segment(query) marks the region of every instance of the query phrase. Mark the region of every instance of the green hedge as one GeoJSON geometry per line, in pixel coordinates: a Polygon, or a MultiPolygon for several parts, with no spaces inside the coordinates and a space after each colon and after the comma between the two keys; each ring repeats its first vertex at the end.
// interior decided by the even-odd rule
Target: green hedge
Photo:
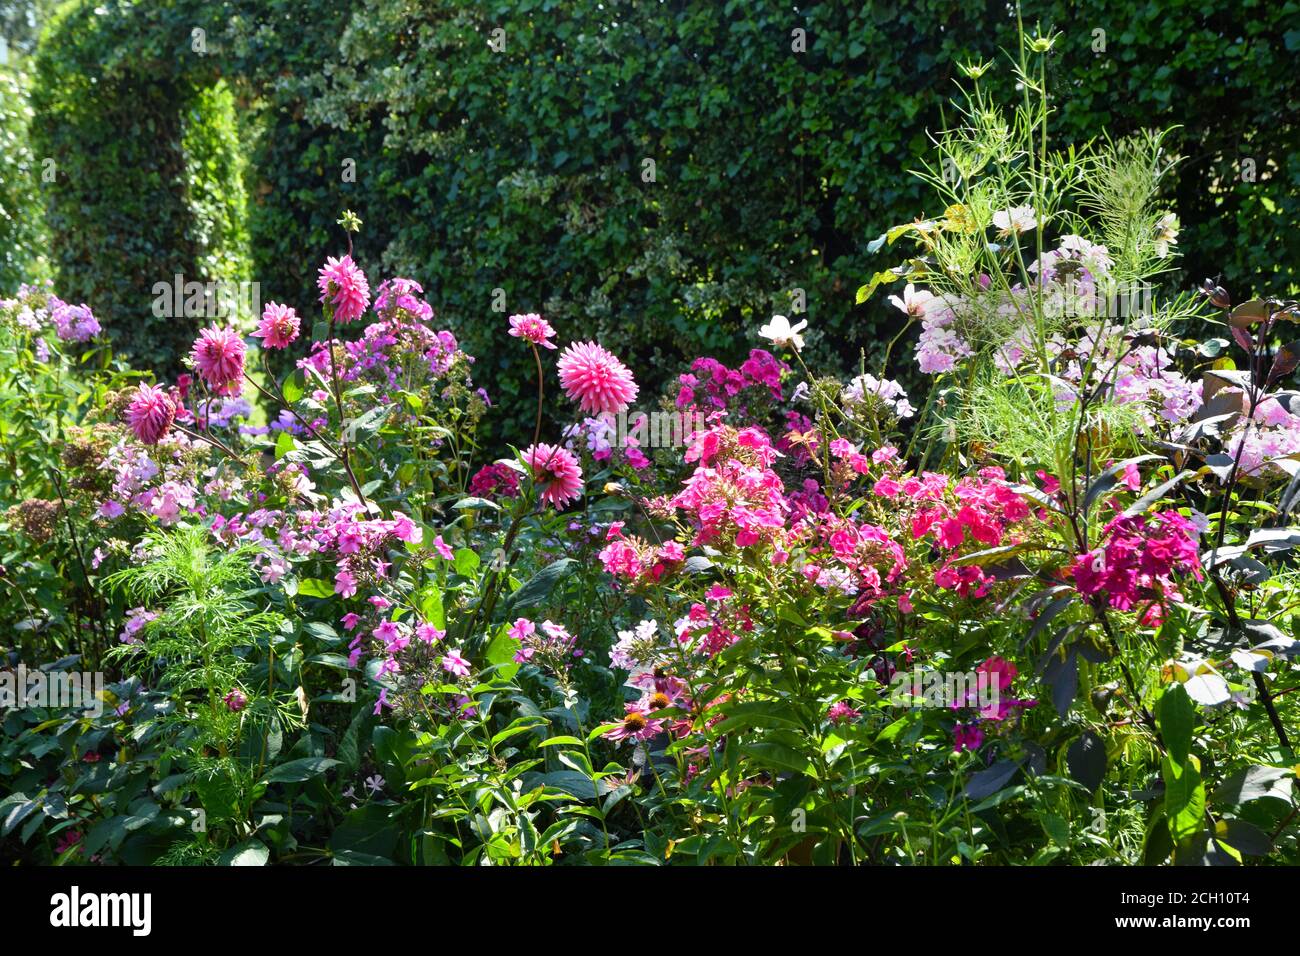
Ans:
{"type": "MultiPolygon", "coordinates": [[[[253,276],[270,296],[311,305],[315,264],[340,245],[332,223],[344,204],[366,221],[357,256],[368,269],[411,275],[481,360],[475,376],[503,399],[527,389],[528,368],[497,346],[503,317],[492,311],[492,290],[503,289],[508,311],[543,310],[566,337],[600,337],[642,368],[668,373],[677,359],[707,350],[732,359],[756,343],[757,320],[791,309],[790,290],[804,289],[817,357],[855,362],[859,346],[875,351],[896,319],[880,301],[854,306],[854,291],[871,272],[893,262],[866,245],[888,226],[927,213],[922,185],[909,176],[953,91],[954,61],[996,59],[1015,34],[1015,19],[1002,2],[781,3],[763,0],[585,5],[536,0],[489,3],[377,0],[360,3],[162,0],[146,5],[100,2],[101,17],[129,25],[91,38],[48,35],[42,49],[44,95],[69,107],[82,98],[65,44],[94,53],[110,72],[136,78],[112,92],[132,99],[147,74],[150,114],[167,137],[166,98],[193,103],[195,87],[224,75],[246,107],[253,276]],[[205,24],[217,55],[194,58],[184,49],[194,24],[205,24]],[[357,183],[342,182],[342,163],[356,160],[357,183]],[[806,31],[806,52],[793,52],[795,29],[806,31]],[[645,159],[654,159],[656,183],[642,181],[645,159]],[[502,52],[488,45],[496,29],[505,31],[502,52]]],[[[1169,199],[1184,221],[1182,284],[1220,273],[1233,291],[1295,287],[1300,236],[1291,226],[1300,211],[1300,76],[1290,66],[1300,45],[1300,4],[1246,0],[1229,8],[1205,0],[1025,2],[1024,19],[1063,31],[1051,61],[1060,132],[1074,140],[1181,123],[1170,142],[1188,158],[1169,183],[1169,199]]],[[[109,325],[121,334],[128,288],[142,276],[102,254],[114,240],[63,204],[54,227],[61,267],[116,292],[107,305],[109,325]]],[[[173,210],[176,191],[133,189],[118,208],[116,236],[170,254],[194,241],[188,219],[160,228],[158,210],[173,210]]],[[[112,98],[99,88],[95,110],[53,112],[43,126],[68,151],[92,136],[112,98]]],[[[118,190],[118,160],[83,160],[84,192],[118,190]]],[[[1009,93],[1012,79],[1000,61],[999,81],[1009,93]]]]}
{"type": "Polygon", "coordinates": [[[44,233],[41,227],[41,208],[38,186],[41,169],[34,161],[28,139],[31,110],[28,101],[27,78],[21,71],[0,67],[0,155],[3,159],[4,174],[0,176],[0,294],[14,294],[19,284],[41,278],[44,272],[44,233]]]}
{"type": "Polygon", "coordinates": [[[56,287],[63,298],[90,304],[121,351],[142,362],[174,370],[178,356],[190,343],[200,319],[181,320],[153,315],[154,286],[180,273],[189,281],[249,279],[243,165],[232,93],[214,77],[177,72],[170,63],[198,58],[189,50],[188,28],[168,50],[141,49],[139,30],[150,28],[152,4],[118,3],[65,4],[45,27],[35,60],[33,148],[40,160],[53,160],[58,177],[43,187],[56,287]]]}

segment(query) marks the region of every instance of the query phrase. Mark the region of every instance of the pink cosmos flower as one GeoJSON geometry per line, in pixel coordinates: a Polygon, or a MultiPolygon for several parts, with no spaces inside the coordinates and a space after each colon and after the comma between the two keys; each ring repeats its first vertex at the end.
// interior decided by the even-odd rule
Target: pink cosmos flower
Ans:
{"type": "Polygon", "coordinates": [[[542,443],[529,447],[523,454],[524,462],[531,468],[542,501],[552,505],[558,509],[582,494],[583,487],[582,474],[577,458],[568,450],[562,447],[542,443]]]}
{"type": "Polygon", "coordinates": [[[258,329],[252,336],[262,339],[264,348],[283,349],[298,338],[300,326],[300,319],[293,308],[270,301],[264,309],[258,329]]]}
{"type": "Polygon", "coordinates": [[[232,329],[215,327],[203,330],[193,346],[191,354],[199,375],[207,385],[219,394],[229,396],[238,394],[241,390],[246,348],[238,333],[232,329]]]}
{"type": "Polygon", "coordinates": [[[550,340],[555,334],[554,328],[537,313],[511,315],[508,320],[511,327],[509,331],[510,335],[524,340],[534,345],[539,345],[553,350],[558,347],[550,340]]]}
{"type": "Polygon", "coordinates": [[[594,414],[607,413],[616,414],[624,409],[636,398],[639,391],[630,371],[612,354],[595,342],[570,344],[560,356],[558,364],[561,385],[570,399],[577,401],[584,412],[594,414]]]}
{"type": "Polygon", "coordinates": [[[126,411],[127,422],[138,439],[146,445],[155,445],[167,434],[173,423],[177,410],[176,405],[167,393],[160,387],[141,383],[138,387],[136,393],[126,411]]]}
{"type": "Polygon", "coordinates": [[[447,653],[443,658],[441,663],[444,670],[454,675],[463,677],[468,675],[470,671],[470,666],[468,661],[461,656],[458,649],[449,649],[447,653]]]}
{"type": "Polygon", "coordinates": [[[247,705],[248,701],[245,695],[238,689],[233,689],[223,697],[223,701],[232,712],[237,712],[242,710],[247,705]]]}
{"type": "Polygon", "coordinates": [[[319,270],[318,287],[321,293],[319,302],[333,305],[334,317],[341,322],[349,322],[357,319],[365,314],[370,298],[368,281],[364,273],[353,261],[349,254],[339,258],[328,257],[326,264],[319,270]]]}

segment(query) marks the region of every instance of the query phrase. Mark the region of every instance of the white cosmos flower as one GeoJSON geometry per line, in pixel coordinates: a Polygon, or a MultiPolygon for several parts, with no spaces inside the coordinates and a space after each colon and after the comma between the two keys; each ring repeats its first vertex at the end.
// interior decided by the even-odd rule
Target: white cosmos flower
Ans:
{"type": "Polygon", "coordinates": [[[791,326],[787,317],[780,315],[773,315],[771,321],[760,328],[759,333],[762,337],[769,339],[778,347],[792,344],[796,350],[802,349],[804,342],[799,332],[808,326],[807,320],[802,320],[791,326]]]}
{"type": "Polygon", "coordinates": [[[889,297],[889,302],[913,318],[922,318],[927,308],[927,304],[935,298],[931,292],[924,290],[917,290],[913,283],[908,283],[905,287],[901,298],[895,295],[889,297]]]}
{"type": "Polygon", "coordinates": [[[1030,206],[1021,206],[995,212],[993,216],[993,223],[1003,234],[1009,234],[1013,232],[1019,234],[1035,228],[1037,224],[1035,210],[1030,206]]]}

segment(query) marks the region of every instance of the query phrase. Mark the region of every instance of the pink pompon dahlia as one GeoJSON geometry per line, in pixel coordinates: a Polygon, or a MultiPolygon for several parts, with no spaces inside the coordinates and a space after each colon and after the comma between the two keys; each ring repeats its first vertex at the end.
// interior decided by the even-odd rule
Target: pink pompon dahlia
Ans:
{"type": "Polygon", "coordinates": [[[511,327],[509,331],[510,335],[524,340],[535,346],[539,345],[553,350],[558,347],[550,340],[555,334],[554,329],[538,313],[511,315],[508,320],[511,327]]]}
{"type": "Polygon", "coordinates": [[[616,414],[626,408],[637,396],[639,390],[630,371],[615,356],[597,343],[571,343],[559,357],[558,366],[561,384],[569,398],[578,402],[582,411],[594,414],[607,413],[616,414]]]}
{"type": "Polygon", "coordinates": [[[284,349],[298,338],[300,327],[300,319],[293,308],[270,301],[264,309],[258,329],[252,336],[262,339],[263,348],[284,349]]]}
{"type": "Polygon", "coordinates": [[[523,454],[524,461],[530,468],[540,493],[541,500],[552,505],[558,509],[582,494],[583,486],[582,472],[577,458],[565,447],[541,443],[529,447],[523,454]]]}
{"type": "Polygon", "coordinates": [[[221,395],[236,395],[241,391],[246,348],[240,336],[233,329],[213,327],[202,331],[192,348],[192,357],[199,375],[208,386],[221,395]]]}
{"type": "Polygon", "coordinates": [[[334,317],[341,322],[350,322],[364,315],[369,304],[370,296],[368,281],[363,271],[355,264],[349,254],[340,258],[328,257],[325,265],[319,270],[318,287],[321,293],[320,302],[331,304],[334,309],[334,317]]]}
{"type": "Polygon", "coordinates": [[[177,409],[176,404],[163,388],[141,383],[126,411],[126,418],[129,426],[140,441],[148,445],[155,445],[167,434],[173,423],[177,409]]]}

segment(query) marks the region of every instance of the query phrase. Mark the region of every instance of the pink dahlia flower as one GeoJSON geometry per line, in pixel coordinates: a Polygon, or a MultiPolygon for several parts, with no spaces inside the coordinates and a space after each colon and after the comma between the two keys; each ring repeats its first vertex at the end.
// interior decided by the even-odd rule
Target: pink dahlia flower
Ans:
{"type": "Polygon", "coordinates": [[[293,308],[270,301],[264,309],[258,329],[252,336],[262,339],[264,348],[283,349],[297,339],[300,328],[300,319],[293,308]]]}
{"type": "Polygon", "coordinates": [[[547,321],[537,314],[529,314],[513,315],[509,317],[510,335],[524,340],[534,345],[539,345],[553,350],[558,347],[550,340],[556,333],[547,321]]]}
{"type": "Polygon", "coordinates": [[[241,391],[246,347],[240,336],[232,329],[215,327],[203,330],[193,346],[192,355],[198,374],[210,388],[222,395],[236,395],[241,391]]]}
{"type": "Polygon", "coordinates": [[[359,318],[365,313],[370,301],[370,295],[368,281],[364,273],[353,261],[348,254],[338,259],[329,256],[325,265],[319,270],[318,287],[321,293],[320,302],[333,305],[335,318],[341,322],[349,322],[359,318]]]}
{"type": "Polygon", "coordinates": [[[167,434],[173,423],[177,409],[176,405],[163,388],[142,383],[138,387],[137,391],[126,411],[126,416],[128,424],[138,439],[148,445],[155,445],[167,434]]]}
{"type": "Polygon", "coordinates": [[[541,500],[560,509],[568,502],[579,497],[583,489],[582,473],[577,458],[566,448],[543,443],[529,447],[523,454],[524,461],[532,470],[534,479],[540,491],[541,500]]]}
{"type": "Polygon", "coordinates": [[[611,353],[596,343],[571,343],[560,356],[558,366],[561,384],[569,398],[578,402],[583,411],[593,414],[608,413],[615,414],[626,408],[636,397],[639,390],[630,371],[611,353]]]}

